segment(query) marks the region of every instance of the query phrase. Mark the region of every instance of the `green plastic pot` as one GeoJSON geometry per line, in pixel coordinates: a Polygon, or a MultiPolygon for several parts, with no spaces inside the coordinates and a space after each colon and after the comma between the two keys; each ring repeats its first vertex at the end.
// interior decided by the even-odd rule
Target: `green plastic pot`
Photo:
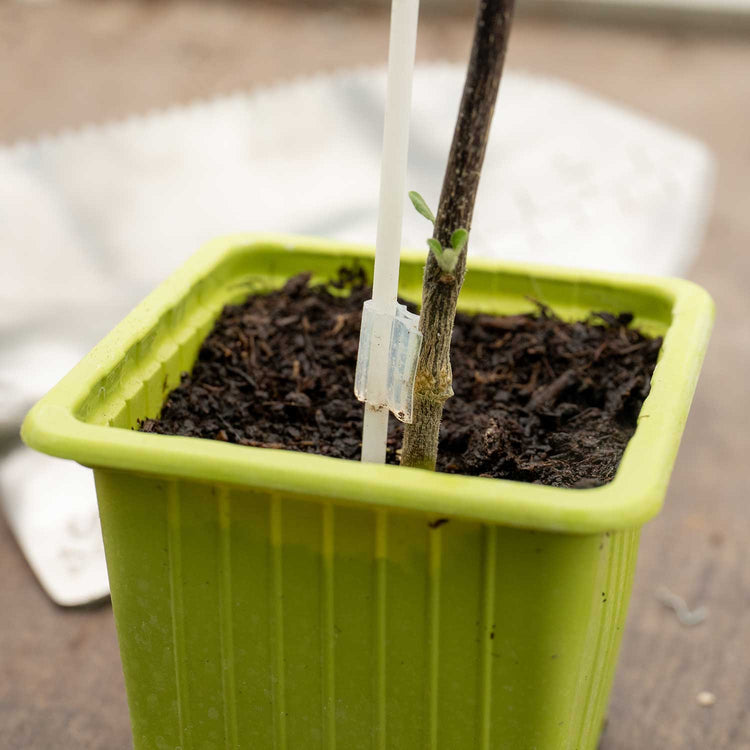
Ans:
{"type": "MultiPolygon", "coordinates": [[[[689,282],[474,261],[467,275],[460,306],[465,310],[504,314],[533,309],[527,295],[544,302],[565,318],[585,316],[590,310],[632,311],[641,330],[665,337],[652,388],[614,481],[602,488],[569,490],[484,478],[458,476],[134,431],[138,418],[157,416],[167,393],[192,366],[203,339],[225,304],[280,285],[292,274],[311,269],[319,281],[331,277],[343,263],[372,267],[372,252],[321,240],[249,234],[209,243],[125,319],[29,413],[21,433],[29,446],[94,468],[114,608],[136,748],[210,748],[384,750],[443,749],[590,750],[595,747],[605,712],[634,573],[640,526],[659,512],[712,326],[713,310],[709,295],[689,282]]],[[[400,290],[405,298],[420,299],[422,253],[403,259],[400,290]]]]}

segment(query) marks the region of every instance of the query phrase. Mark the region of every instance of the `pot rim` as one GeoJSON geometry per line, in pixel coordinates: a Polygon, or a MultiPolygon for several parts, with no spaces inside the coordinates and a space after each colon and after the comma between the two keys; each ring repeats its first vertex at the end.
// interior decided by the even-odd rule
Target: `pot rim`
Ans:
{"type": "MultiPolygon", "coordinates": [[[[506,480],[435,473],[413,468],[371,464],[276,449],[247,447],[197,438],[150,434],[86,422],[78,413],[87,395],[162,319],[204,279],[233,257],[260,251],[372,259],[372,249],[337,242],[289,235],[255,233],[220,237],[206,244],[125,318],[28,413],[22,428],[22,438],[31,448],[90,466],[324,498],[339,502],[382,507],[394,511],[427,513],[437,518],[445,516],[562,533],[594,533],[640,526],[660,511],[712,327],[715,306],[705,290],[686,280],[587,271],[471,258],[469,269],[549,281],[630,291],[653,296],[670,305],[670,318],[650,392],[640,412],[637,429],[627,446],[614,480],[600,488],[566,489],[506,480]]],[[[403,253],[402,261],[424,263],[424,253],[403,253]]]]}

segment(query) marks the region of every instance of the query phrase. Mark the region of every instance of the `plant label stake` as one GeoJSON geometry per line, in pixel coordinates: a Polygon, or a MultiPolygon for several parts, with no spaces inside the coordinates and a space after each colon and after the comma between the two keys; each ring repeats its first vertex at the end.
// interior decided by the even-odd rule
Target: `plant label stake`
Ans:
{"type": "Polygon", "coordinates": [[[421,334],[418,329],[418,317],[397,303],[397,296],[404,199],[406,192],[406,174],[413,71],[414,66],[419,4],[419,0],[392,0],[390,42],[378,219],[372,298],[364,304],[354,394],[365,403],[363,433],[362,462],[384,463],[385,457],[389,410],[402,421],[410,422],[412,418],[412,399],[417,360],[421,344],[421,334]]]}

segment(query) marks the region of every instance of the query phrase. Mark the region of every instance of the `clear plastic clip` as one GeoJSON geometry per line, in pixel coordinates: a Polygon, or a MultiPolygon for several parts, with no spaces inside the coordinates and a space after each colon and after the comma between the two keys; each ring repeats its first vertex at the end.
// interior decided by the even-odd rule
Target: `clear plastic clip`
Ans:
{"type": "Polygon", "coordinates": [[[359,401],[367,403],[374,408],[387,408],[402,422],[411,423],[413,419],[413,393],[417,364],[422,342],[422,335],[418,328],[419,316],[409,312],[403,304],[397,304],[394,315],[378,311],[371,299],[364,303],[354,392],[359,401]],[[381,363],[384,354],[387,354],[386,371],[370,372],[371,363],[381,363]]]}

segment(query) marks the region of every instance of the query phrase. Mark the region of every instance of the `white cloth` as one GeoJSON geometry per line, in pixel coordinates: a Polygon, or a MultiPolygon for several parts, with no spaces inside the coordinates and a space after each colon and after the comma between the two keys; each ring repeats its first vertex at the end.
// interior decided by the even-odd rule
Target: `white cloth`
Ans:
{"type": "MultiPolygon", "coordinates": [[[[373,244],[375,234],[385,81],[383,70],[362,70],[331,76],[320,76],[249,94],[239,94],[0,149],[0,249],[3,271],[0,299],[0,432],[14,435],[26,410],[160,280],[182,263],[200,244],[216,235],[252,230],[308,234],[373,244]]],[[[656,274],[683,274],[698,251],[713,188],[713,161],[705,148],[696,141],[558,81],[508,71],[504,77],[479,192],[471,238],[471,255],[656,274]]],[[[465,72],[458,66],[443,64],[419,67],[415,76],[408,185],[436,206],[465,72]]],[[[37,554],[40,524],[48,519],[47,552],[62,524],[58,516],[45,514],[39,486],[20,481],[17,466],[42,473],[48,460],[19,451],[0,466],[0,490],[13,528],[43,585],[58,602],[86,601],[107,592],[104,573],[70,593],[37,554]],[[35,507],[35,536],[19,508],[35,507]],[[19,504],[20,493],[32,499],[19,504]]],[[[404,245],[424,249],[430,226],[408,206],[405,213],[404,245]]],[[[58,468],[47,503],[65,506],[70,493],[82,491],[76,478],[68,489],[58,468]]],[[[70,464],[69,474],[83,471],[70,464]]]]}

